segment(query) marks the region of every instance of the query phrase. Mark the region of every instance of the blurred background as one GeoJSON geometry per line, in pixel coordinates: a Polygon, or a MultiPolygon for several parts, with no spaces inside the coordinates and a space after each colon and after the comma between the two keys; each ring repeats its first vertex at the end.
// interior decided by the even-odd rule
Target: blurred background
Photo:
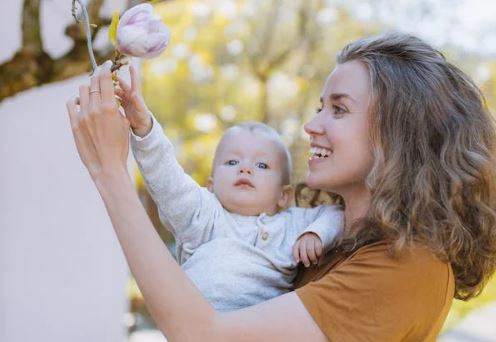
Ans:
{"type": "MultiPolygon", "coordinates": [[[[76,93],[78,84],[85,82],[90,68],[82,24],[75,24],[71,14],[71,0],[2,0],[0,15],[0,121],[0,244],[0,341],[161,341],[166,340],[155,331],[135,282],[131,278],[100,199],[77,157],[64,106],[65,101],[76,93]]],[[[321,88],[325,79],[334,66],[336,53],[348,42],[363,36],[394,30],[410,32],[428,41],[444,53],[447,58],[471,76],[482,90],[493,114],[496,109],[496,4],[493,0],[271,0],[168,0],[151,2],[172,31],[169,46],[160,57],[146,61],[133,61],[140,69],[146,102],[176,147],[177,156],[186,171],[203,185],[208,177],[215,146],[226,127],[243,120],[262,120],[278,130],[290,147],[294,162],[294,184],[305,178],[308,142],[302,128],[318,107],[321,88]]],[[[455,301],[440,341],[496,341],[496,332],[489,322],[496,318],[496,277],[479,297],[468,302],[455,301]]],[[[100,63],[112,56],[107,30],[113,10],[122,11],[140,1],[113,0],[87,0],[91,18],[97,59],[100,63]]],[[[131,158],[129,165],[142,201],[166,245],[173,250],[173,239],[160,224],[156,209],[131,158]]]]}

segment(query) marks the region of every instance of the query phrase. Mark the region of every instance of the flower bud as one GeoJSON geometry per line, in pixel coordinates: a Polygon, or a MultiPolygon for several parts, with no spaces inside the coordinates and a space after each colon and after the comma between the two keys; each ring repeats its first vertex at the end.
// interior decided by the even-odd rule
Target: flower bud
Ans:
{"type": "Polygon", "coordinates": [[[153,13],[153,7],[149,4],[144,3],[131,8],[125,12],[119,21],[117,29],[117,47],[121,53],[130,56],[145,58],[152,58],[162,54],[168,43],[170,34],[168,29],[158,16],[153,13]]]}

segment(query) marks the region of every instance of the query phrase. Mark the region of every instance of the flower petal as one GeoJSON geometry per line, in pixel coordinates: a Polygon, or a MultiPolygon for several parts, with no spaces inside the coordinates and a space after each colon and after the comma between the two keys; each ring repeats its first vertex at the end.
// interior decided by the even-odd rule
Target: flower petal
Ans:
{"type": "Polygon", "coordinates": [[[161,20],[159,16],[153,14],[153,9],[151,5],[147,4],[142,4],[132,8],[125,12],[121,19],[117,28],[117,46],[120,52],[135,57],[150,58],[158,56],[167,46],[170,34],[169,30],[161,20]]]}

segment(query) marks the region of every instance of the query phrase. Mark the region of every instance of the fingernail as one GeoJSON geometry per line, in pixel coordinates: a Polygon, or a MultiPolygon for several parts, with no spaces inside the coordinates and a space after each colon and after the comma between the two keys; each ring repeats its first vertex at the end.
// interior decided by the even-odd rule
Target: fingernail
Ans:
{"type": "Polygon", "coordinates": [[[103,68],[106,70],[110,70],[112,65],[112,61],[111,60],[107,60],[103,65],[103,68]]]}

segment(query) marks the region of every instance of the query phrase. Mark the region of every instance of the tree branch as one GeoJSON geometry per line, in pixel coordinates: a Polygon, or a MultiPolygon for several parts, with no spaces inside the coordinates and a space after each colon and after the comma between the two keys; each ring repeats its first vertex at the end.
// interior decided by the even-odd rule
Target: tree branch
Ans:
{"type": "Polygon", "coordinates": [[[43,51],[41,33],[39,29],[40,25],[40,0],[24,0],[23,6],[22,21],[22,48],[26,53],[39,54],[43,51]]]}
{"type": "MultiPolygon", "coordinates": [[[[91,66],[87,54],[84,23],[74,23],[67,26],[64,33],[73,40],[73,47],[62,57],[53,60],[48,53],[44,51],[41,37],[40,6],[40,0],[24,0],[22,16],[22,46],[10,60],[0,64],[0,102],[5,99],[27,89],[49,83],[63,80],[91,71],[91,66]]],[[[110,23],[110,19],[100,17],[99,12],[105,0],[91,0],[88,5],[88,11],[92,22],[98,26],[92,30],[92,38],[98,34],[99,30],[110,23]]],[[[113,50],[110,46],[102,51],[95,51],[95,61],[99,64],[113,57],[113,50]]],[[[144,1],[134,0],[133,4],[144,1]]],[[[72,14],[68,12],[68,17],[72,14]]]]}

